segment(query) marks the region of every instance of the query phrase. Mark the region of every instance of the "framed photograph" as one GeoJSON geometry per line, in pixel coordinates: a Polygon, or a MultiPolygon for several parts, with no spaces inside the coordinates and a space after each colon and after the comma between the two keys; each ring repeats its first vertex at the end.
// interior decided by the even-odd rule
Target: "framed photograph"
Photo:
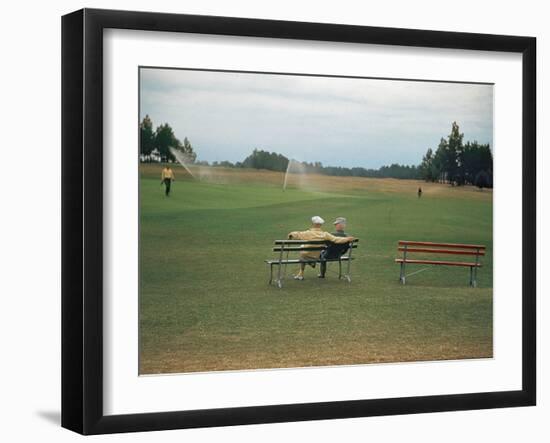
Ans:
{"type": "Polygon", "coordinates": [[[62,426],[83,434],[94,434],[536,405],[536,213],[536,38],[237,18],[84,9],[64,16],[62,22],[62,270],[62,426]]]}

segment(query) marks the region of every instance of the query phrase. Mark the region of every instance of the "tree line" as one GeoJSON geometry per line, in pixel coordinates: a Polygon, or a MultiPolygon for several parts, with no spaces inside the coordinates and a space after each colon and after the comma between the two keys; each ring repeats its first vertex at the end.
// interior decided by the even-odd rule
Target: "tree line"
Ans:
{"type": "Polygon", "coordinates": [[[182,143],[175,135],[173,130],[168,123],[159,125],[154,131],[152,121],[147,114],[140,124],[140,161],[145,162],[174,162],[177,160],[169,149],[172,148],[181,152],[191,164],[196,160],[196,154],[192,146],[186,136],[182,143]]]}
{"type": "Polygon", "coordinates": [[[464,134],[460,132],[458,124],[453,122],[451,132],[447,138],[442,138],[435,152],[431,148],[427,150],[419,167],[420,177],[427,181],[445,183],[458,186],[466,184],[476,185],[480,188],[493,186],[493,157],[489,144],[480,144],[476,141],[463,143],[464,134]]]}
{"type": "MultiPolygon", "coordinates": [[[[418,167],[413,165],[407,165],[393,164],[389,166],[383,166],[378,169],[369,169],[361,167],[345,167],[325,166],[320,162],[299,162],[303,171],[307,173],[314,173],[326,175],[338,176],[372,177],[389,178],[412,179],[419,179],[420,175],[418,167]]],[[[262,169],[281,172],[286,172],[290,159],[281,154],[271,152],[255,148],[252,153],[241,162],[232,163],[227,161],[219,162],[214,162],[210,164],[206,162],[197,162],[197,164],[226,167],[262,169]]]]}
{"type": "MultiPolygon", "coordinates": [[[[476,141],[464,143],[464,134],[460,132],[458,124],[453,121],[451,131],[447,138],[442,138],[436,150],[429,148],[419,165],[402,165],[396,163],[376,169],[357,167],[323,166],[322,162],[299,162],[305,173],[315,173],[333,176],[342,176],[411,179],[423,179],[427,181],[446,183],[458,186],[468,184],[484,187],[492,187],[493,179],[493,158],[489,144],[480,144],[476,141]]],[[[262,169],[282,172],[286,171],[290,160],[282,154],[267,151],[257,148],[241,162],[219,161],[209,162],[196,160],[197,155],[186,136],[182,143],[175,135],[173,130],[168,123],[162,124],[154,130],[151,120],[147,114],[140,124],[140,161],[145,162],[172,162],[176,160],[169,148],[174,148],[184,154],[187,162],[205,166],[262,169]]]]}
{"type": "Polygon", "coordinates": [[[403,165],[395,163],[388,166],[383,166],[378,169],[369,169],[361,167],[355,167],[351,168],[343,167],[337,167],[327,166],[320,169],[319,173],[328,175],[339,176],[369,177],[380,178],[414,179],[419,179],[420,177],[418,167],[414,165],[403,165]]]}

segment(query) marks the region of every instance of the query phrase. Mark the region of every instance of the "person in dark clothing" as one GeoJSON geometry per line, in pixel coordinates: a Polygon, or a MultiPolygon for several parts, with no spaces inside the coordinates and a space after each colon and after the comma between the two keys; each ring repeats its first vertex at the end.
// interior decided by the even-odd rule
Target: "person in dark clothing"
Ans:
{"type": "Polygon", "coordinates": [[[419,187],[417,192],[418,196],[418,198],[421,198],[422,194],[422,189],[423,188],[419,187]]]}
{"type": "MultiPolygon", "coordinates": [[[[349,249],[349,243],[345,243],[341,244],[331,243],[326,249],[322,251],[320,257],[321,261],[320,266],[320,274],[317,276],[320,278],[325,278],[327,262],[323,260],[332,259],[337,259],[346,253],[349,249]]],[[[337,217],[334,223],[336,231],[331,234],[338,237],[349,237],[345,232],[347,222],[346,218],[342,217],[337,217]]]]}

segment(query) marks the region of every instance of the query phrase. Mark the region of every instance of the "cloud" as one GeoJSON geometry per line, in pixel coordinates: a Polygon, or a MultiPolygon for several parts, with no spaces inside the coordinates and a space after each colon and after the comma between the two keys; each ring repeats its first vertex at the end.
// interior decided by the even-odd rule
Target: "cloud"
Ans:
{"type": "Polygon", "coordinates": [[[441,137],[449,134],[452,121],[458,121],[466,139],[492,144],[493,87],[488,85],[304,76],[155,69],[141,69],[141,117],[148,113],[156,124],[169,122],[179,138],[188,137],[196,148],[199,159],[240,161],[256,147],[279,152],[299,160],[319,161],[329,165],[376,167],[391,163],[417,164],[428,147],[436,147],[441,137]]]}

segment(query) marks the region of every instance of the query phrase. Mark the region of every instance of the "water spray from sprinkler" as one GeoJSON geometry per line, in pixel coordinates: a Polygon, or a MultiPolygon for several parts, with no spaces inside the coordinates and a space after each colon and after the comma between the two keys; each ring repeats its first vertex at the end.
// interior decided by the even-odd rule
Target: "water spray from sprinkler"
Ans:
{"type": "Polygon", "coordinates": [[[299,177],[300,183],[303,179],[303,176],[306,172],[303,164],[297,160],[291,159],[288,163],[284,178],[283,187],[283,192],[286,190],[289,176],[290,174],[294,174],[299,177]]]}
{"type": "Polygon", "coordinates": [[[173,148],[169,148],[171,153],[176,159],[186,170],[193,178],[193,179],[197,179],[193,173],[191,171],[187,165],[188,163],[192,163],[190,158],[184,153],[180,151],[173,148]]]}

